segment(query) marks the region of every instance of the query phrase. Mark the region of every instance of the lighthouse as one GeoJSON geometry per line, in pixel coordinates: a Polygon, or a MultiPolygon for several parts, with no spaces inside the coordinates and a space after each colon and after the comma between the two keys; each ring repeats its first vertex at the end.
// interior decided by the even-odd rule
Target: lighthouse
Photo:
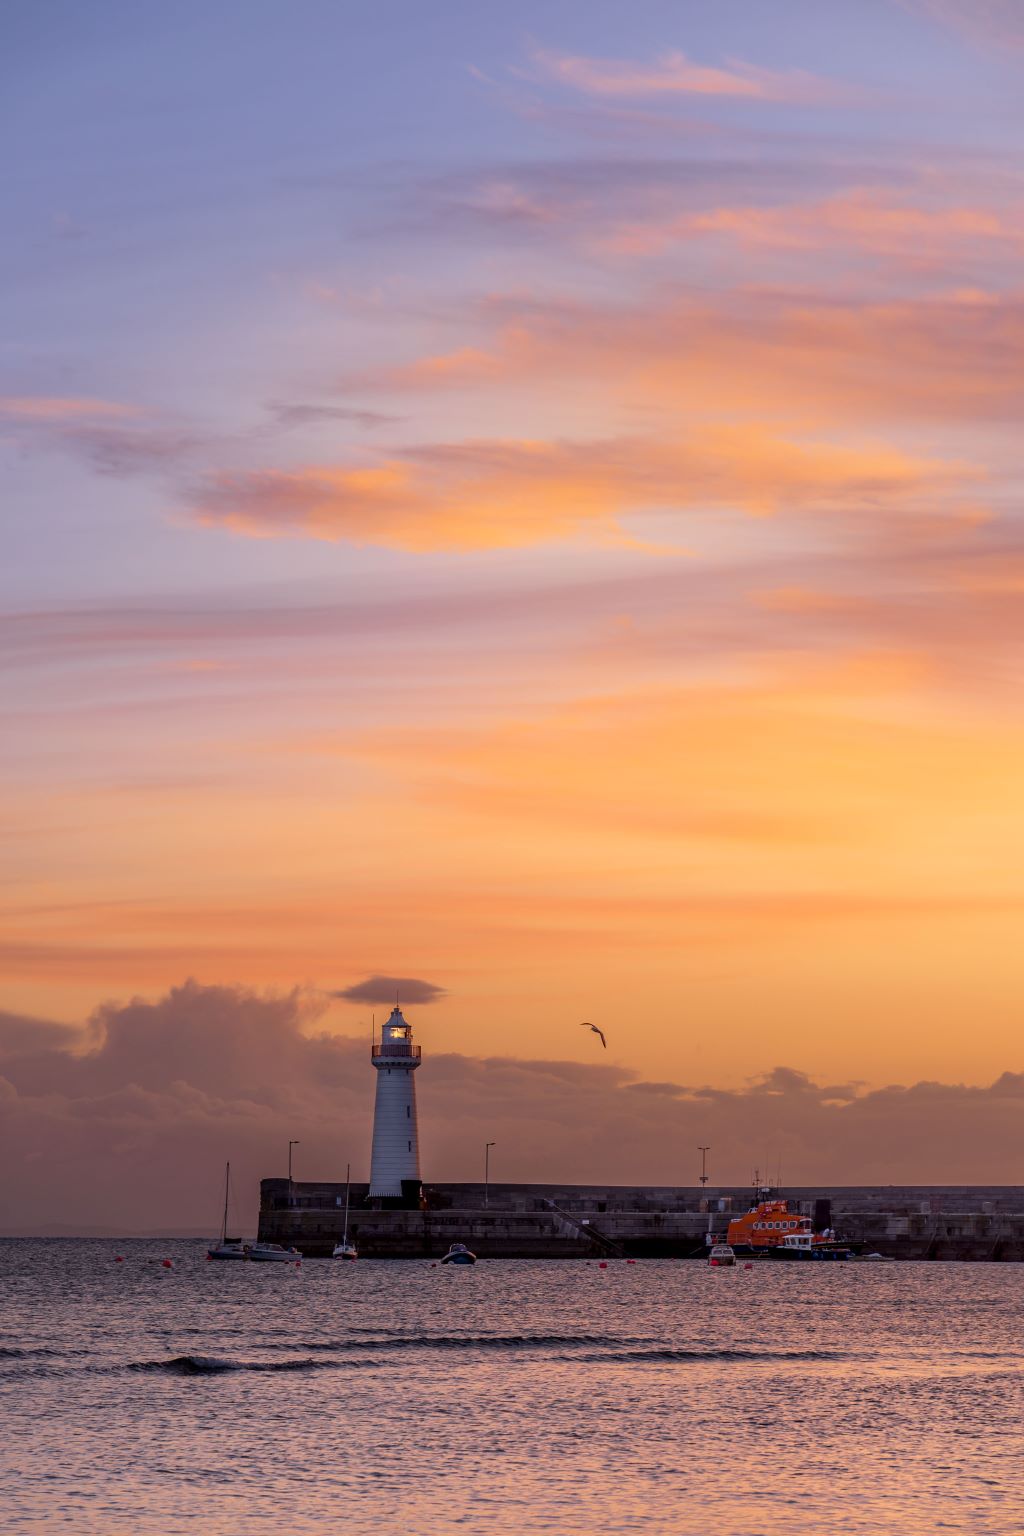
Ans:
{"type": "Polygon", "coordinates": [[[421,1048],[413,1044],[411,1027],[396,1004],[382,1030],[380,1041],[371,1046],[371,1059],[377,1075],[370,1173],[369,1198],[401,1202],[412,1205],[418,1203],[420,1191],[420,1170],[414,1072],[420,1065],[421,1048]]]}

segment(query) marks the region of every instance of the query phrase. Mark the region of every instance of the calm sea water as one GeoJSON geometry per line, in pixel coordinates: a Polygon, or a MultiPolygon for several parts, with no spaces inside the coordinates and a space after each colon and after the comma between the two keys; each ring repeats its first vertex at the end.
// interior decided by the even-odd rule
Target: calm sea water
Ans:
{"type": "Polygon", "coordinates": [[[0,1528],[3,1532],[156,1533],[493,1533],[859,1533],[1024,1532],[1024,1266],[927,1264],[772,1266],[714,1272],[694,1262],[596,1263],[485,1262],[459,1271],[423,1263],[305,1262],[301,1268],[206,1262],[201,1244],[14,1240],[0,1243],[0,1528]]]}

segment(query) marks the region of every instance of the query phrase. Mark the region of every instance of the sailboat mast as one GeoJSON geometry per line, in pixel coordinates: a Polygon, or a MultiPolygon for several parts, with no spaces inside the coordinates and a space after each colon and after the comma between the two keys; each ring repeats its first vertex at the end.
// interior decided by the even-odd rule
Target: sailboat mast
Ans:
{"type": "Polygon", "coordinates": [[[221,1239],[222,1244],[226,1242],[227,1234],[230,1178],[230,1164],[229,1160],[226,1165],[224,1207],[222,1224],[221,1239]]]}
{"type": "Polygon", "coordinates": [[[343,1243],[347,1245],[348,1239],[349,1211],[350,1187],[350,1163],[346,1167],[346,1194],[343,1243]]]}

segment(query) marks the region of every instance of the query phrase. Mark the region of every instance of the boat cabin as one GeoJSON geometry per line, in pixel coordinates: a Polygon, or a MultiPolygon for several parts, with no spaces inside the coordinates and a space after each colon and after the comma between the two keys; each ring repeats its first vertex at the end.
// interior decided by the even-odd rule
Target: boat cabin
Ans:
{"type": "Polygon", "coordinates": [[[729,1222],[727,1241],[730,1245],[759,1248],[788,1245],[787,1239],[794,1236],[807,1237],[809,1246],[813,1239],[813,1227],[810,1217],[791,1211],[786,1200],[768,1200],[760,1202],[749,1211],[729,1222]]]}

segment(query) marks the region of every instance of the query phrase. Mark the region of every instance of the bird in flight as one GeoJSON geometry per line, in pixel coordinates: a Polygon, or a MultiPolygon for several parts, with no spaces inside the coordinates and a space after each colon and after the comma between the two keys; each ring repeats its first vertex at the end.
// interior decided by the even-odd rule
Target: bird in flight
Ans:
{"type": "Polygon", "coordinates": [[[604,1034],[601,1029],[589,1022],[584,1022],[578,1027],[584,1027],[589,1029],[599,1037],[604,1048],[607,1049],[607,1043],[604,1034]]]}

